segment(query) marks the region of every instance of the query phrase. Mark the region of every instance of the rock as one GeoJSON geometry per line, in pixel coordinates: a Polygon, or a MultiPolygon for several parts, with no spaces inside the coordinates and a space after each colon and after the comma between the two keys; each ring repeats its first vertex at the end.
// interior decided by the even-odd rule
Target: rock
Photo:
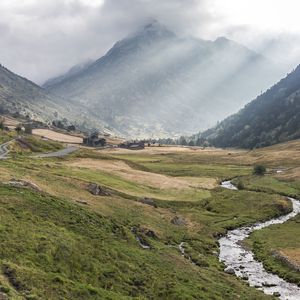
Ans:
{"type": "Polygon", "coordinates": [[[140,235],[138,231],[139,231],[137,227],[133,227],[132,226],[131,231],[134,235],[136,239],[139,243],[140,247],[142,247],[144,249],[151,249],[151,246],[145,239],[142,235],[140,235]]]}
{"type": "Polygon", "coordinates": [[[108,196],[111,194],[109,193],[103,189],[100,185],[94,183],[90,183],[87,187],[87,189],[91,194],[99,196],[108,196]]]}
{"type": "Polygon", "coordinates": [[[157,236],[154,231],[150,230],[145,230],[145,235],[148,237],[152,238],[157,239],[157,236]]]}
{"type": "Polygon", "coordinates": [[[266,283],[266,282],[262,284],[264,287],[275,287],[276,285],[277,284],[266,283]]]}
{"type": "Polygon", "coordinates": [[[84,205],[89,205],[87,201],[83,200],[76,200],[76,202],[84,205]]]}
{"type": "Polygon", "coordinates": [[[12,178],[7,184],[13,187],[20,188],[22,188],[27,187],[40,192],[43,191],[34,183],[29,181],[23,180],[18,180],[14,178],[12,178]]]}
{"type": "Polygon", "coordinates": [[[142,198],[138,201],[144,204],[146,204],[154,207],[157,208],[157,206],[154,200],[150,198],[145,197],[143,198],[142,198]]]}
{"type": "Polygon", "coordinates": [[[241,278],[242,280],[246,280],[247,281],[249,279],[247,275],[243,275],[241,278]]]}
{"type": "Polygon", "coordinates": [[[229,267],[224,270],[227,274],[229,274],[234,275],[235,273],[234,269],[230,267],[229,267]]]}
{"type": "Polygon", "coordinates": [[[278,297],[282,296],[281,295],[279,292],[275,292],[274,291],[273,296],[278,297]]]}
{"type": "Polygon", "coordinates": [[[186,223],[185,219],[179,216],[175,216],[171,221],[171,223],[178,226],[182,226],[186,225],[186,223]]]}

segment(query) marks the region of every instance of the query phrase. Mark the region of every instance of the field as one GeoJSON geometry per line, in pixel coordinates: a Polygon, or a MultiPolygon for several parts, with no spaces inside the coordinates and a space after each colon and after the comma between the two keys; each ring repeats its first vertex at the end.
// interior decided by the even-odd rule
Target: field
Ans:
{"type": "MultiPolygon", "coordinates": [[[[283,195],[299,194],[300,187],[296,177],[280,178],[300,165],[300,157],[295,154],[294,164],[290,164],[290,155],[300,144],[296,143],[286,149],[282,145],[268,149],[250,152],[233,150],[197,149],[170,147],[153,147],[140,151],[116,150],[94,150],[82,149],[64,158],[37,159],[16,152],[13,159],[0,161],[0,265],[0,291],[13,299],[48,299],[228,299],[274,299],[247,285],[244,281],[224,272],[222,264],[218,260],[218,246],[216,237],[232,228],[277,216],[288,211],[291,205],[283,195]],[[222,189],[217,185],[222,179],[237,177],[244,182],[245,189],[237,192],[222,189]],[[252,176],[253,164],[262,163],[268,167],[268,175],[261,177],[252,176]],[[39,188],[22,188],[9,183],[12,178],[28,182],[39,188]],[[97,196],[88,191],[90,182],[100,185],[104,193],[97,196]],[[180,242],[184,242],[185,256],[178,249],[180,242]],[[275,172],[278,168],[288,170],[279,174],[275,172]]],[[[296,221],[292,220],[278,229],[271,228],[257,232],[263,236],[252,236],[255,242],[251,243],[259,258],[265,260],[264,254],[260,255],[258,244],[263,241],[267,245],[272,245],[272,250],[290,256],[296,263],[299,259],[296,245],[298,241],[291,236],[297,231],[296,221]],[[283,243],[277,242],[278,234],[282,234],[283,243]],[[290,235],[284,238],[285,225],[290,235]]],[[[290,274],[291,266],[281,267],[282,260],[274,258],[271,266],[280,266],[282,274],[290,274]]]]}
{"type": "Polygon", "coordinates": [[[82,144],[82,140],[83,141],[82,137],[74,136],[67,134],[57,132],[52,130],[46,129],[33,129],[32,133],[35,135],[47,138],[47,139],[60,142],[74,144],[82,144]]]}

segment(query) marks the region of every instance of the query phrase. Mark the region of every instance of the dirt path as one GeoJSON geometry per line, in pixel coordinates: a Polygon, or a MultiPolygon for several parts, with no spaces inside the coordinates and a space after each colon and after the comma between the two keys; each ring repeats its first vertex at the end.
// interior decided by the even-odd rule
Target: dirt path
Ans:
{"type": "Polygon", "coordinates": [[[153,173],[137,170],[132,168],[123,161],[113,160],[80,159],[75,161],[66,163],[68,166],[85,168],[97,170],[101,170],[107,172],[117,175],[125,179],[147,185],[154,186],[161,189],[176,189],[199,188],[203,188],[212,189],[217,185],[217,181],[215,179],[207,178],[196,178],[178,177],[174,177],[153,173]]]}

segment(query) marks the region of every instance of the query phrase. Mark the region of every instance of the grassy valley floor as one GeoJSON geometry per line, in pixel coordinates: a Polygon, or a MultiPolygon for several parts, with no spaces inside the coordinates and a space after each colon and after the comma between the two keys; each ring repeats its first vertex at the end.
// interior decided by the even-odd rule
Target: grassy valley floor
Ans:
{"type": "MultiPolygon", "coordinates": [[[[287,155],[285,164],[284,150],[274,148],[256,152],[217,150],[193,150],[186,148],[174,148],[162,147],[133,152],[122,150],[99,151],[82,149],[67,157],[40,159],[28,157],[21,148],[13,154],[14,158],[0,161],[0,291],[10,299],[218,299],[273,299],[249,286],[244,281],[224,272],[224,268],[218,259],[218,246],[216,237],[232,228],[266,219],[285,213],[291,209],[290,204],[282,194],[299,194],[299,179],[279,178],[277,172],[258,178],[251,176],[253,164],[261,162],[273,169],[280,167],[292,168],[287,155]],[[248,184],[251,190],[231,191],[218,187],[218,181],[238,176],[248,184]],[[101,186],[104,194],[96,196],[87,190],[91,182],[101,186]],[[15,181],[22,180],[35,185],[23,188],[9,183],[13,177],[15,181]],[[271,160],[266,152],[275,157],[275,152],[282,151],[281,161],[271,160]],[[278,188],[263,190],[266,180],[272,181],[278,188]],[[184,241],[185,257],[179,250],[178,245],[184,241]]],[[[290,234],[285,240],[284,249],[294,249],[291,243],[296,243],[290,234]]],[[[272,235],[268,235],[269,240],[264,237],[252,237],[258,240],[272,244],[272,235]]],[[[291,226],[293,220],[279,228],[284,232],[284,226],[291,226]]],[[[300,157],[292,166],[300,166],[300,157]]],[[[297,257],[293,251],[293,258],[297,257]]]]}

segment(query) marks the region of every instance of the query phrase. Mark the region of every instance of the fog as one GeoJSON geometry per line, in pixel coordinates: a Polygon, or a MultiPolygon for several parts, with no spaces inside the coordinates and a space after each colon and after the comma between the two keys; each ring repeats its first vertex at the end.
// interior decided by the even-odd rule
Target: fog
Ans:
{"type": "Polygon", "coordinates": [[[17,73],[38,83],[64,72],[75,64],[90,59],[96,59],[100,57],[118,40],[137,30],[138,28],[155,19],[164,24],[181,36],[189,35],[195,37],[213,40],[219,36],[225,36],[261,53],[287,69],[291,69],[300,62],[300,20],[297,15],[300,3],[296,0],[201,0],[50,0],[0,0],[1,17],[0,24],[0,63],[17,73]]]}

